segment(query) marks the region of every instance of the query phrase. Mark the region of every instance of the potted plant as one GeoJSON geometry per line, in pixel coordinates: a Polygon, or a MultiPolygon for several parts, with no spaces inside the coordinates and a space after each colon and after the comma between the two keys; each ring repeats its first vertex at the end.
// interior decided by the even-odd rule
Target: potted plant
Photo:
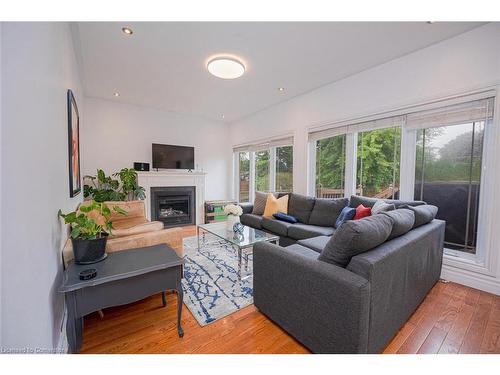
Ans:
{"type": "MultiPolygon", "coordinates": [[[[93,201],[81,205],[78,210],[65,214],[59,210],[58,215],[62,217],[66,224],[70,224],[71,231],[70,235],[72,242],[75,262],[79,264],[89,264],[98,262],[106,258],[105,249],[108,235],[112,232],[112,224],[110,220],[112,211],[105,203],[93,201]]],[[[119,207],[113,207],[113,210],[121,214],[127,214],[124,210],[119,207]]]]}
{"type": "Polygon", "coordinates": [[[229,231],[233,231],[234,224],[239,223],[240,221],[240,216],[242,215],[243,211],[241,207],[233,204],[229,204],[224,207],[224,213],[227,214],[226,229],[229,231]]]}
{"type": "Polygon", "coordinates": [[[84,176],[84,180],[90,181],[90,184],[84,184],[84,197],[92,199],[98,202],[111,201],[122,201],[139,199],[141,200],[145,198],[145,193],[144,188],[138,185],[137,176],[137,172],[131,168],[123,168],[118,172],[111,175],[113,176],[106,176],[105,172],[101,169],[98,169],[96,176],[84,176]]]}

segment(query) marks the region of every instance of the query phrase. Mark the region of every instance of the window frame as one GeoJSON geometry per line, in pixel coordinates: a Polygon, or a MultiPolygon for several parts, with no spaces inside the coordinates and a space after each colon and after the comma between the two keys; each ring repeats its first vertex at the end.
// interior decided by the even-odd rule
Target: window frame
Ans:
{"type": "MultiPolygon", "coordinates": [[[[259,151],[269,151],[269,191],[276,191],[276,175],[277,171],[276,156],[276,148],[290,146],[292,147],[292,158],[295,154],[295,149],[294,142],[285,142],[283,143],[270,146],[267,148],[260,148],[257,150],[250,150],[245,151],[239,150],[233,151],[233,160],[234,184],[233,193],[235,201],[239,201],[240,194],[239,187],[239,176],[240,172],[239,167],[239,152],[248,152],[249,154],[250,161],[249,202],[239,202],[241,203],[247,203],[255,201],[255,179],[256,175],[255,162],[255,154],[259,151]]],[[[292,192],[294,189],[294,185],[293,181],[294,179],[292,176],[292,192]]],[[[294,173],[292,167],[292,175],[294,173]]]]}
{"type": "MultiPolygon", "coordinates": [[[[496,233],[494,212],[500,210],[500,196],[496,198],[494,186],[500,183],[500,171],[495,166],[495,160],[500,160],[500,85],[495,87],[441,99],[380,114],[341,122],[322,125],[322,129],[336,127],[347,126],[351,123],[373,120],[390,116],[405,116],[409,113],[489,98],[494,99],[493,118],[490,125],[484,127],[484,137],[482,153],[482,161],[481,182],[478,214],[478,234],[476,246],[476,254],[470,254],[457,250],[445,249],[443,255],[443,270],[459,269],[488,276],[496,276],[495,266],[500,253],[493,251],[500,240],[500,233],[496,233]]],[[[400,156],[400,200],[413,200],[415,176],[416,130],[407,129],[403,124],[401,129],[400,156]]],[[[354,195],[356,190],[357,132],[353,133],[346,132],[346,140],[345,198],[354,195]]],[[[307,144],[308,151],[307,193],[315,197],[316,161],[315,146],[316,140],[309,140],[307,144]]],[[[314,128],[308,128],[309,134],[317,130],[314,128]]]]}

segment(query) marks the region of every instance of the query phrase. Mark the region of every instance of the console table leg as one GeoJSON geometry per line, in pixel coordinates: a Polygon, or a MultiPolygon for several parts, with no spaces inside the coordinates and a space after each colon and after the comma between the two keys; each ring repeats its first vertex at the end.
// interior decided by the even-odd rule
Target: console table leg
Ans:
{"type": "Polygon", "coordinates": [[[167,305],[166,292],[164,292],[166,291],[162,292],[162,301],[163,307],[166,307],[167,305]]]}
{"type": "Polygon", "coordinates": [[[177,301],[178,305],[177,312],[177,325],[178,333],[179,337],[183,337],[184,333],[183,329],[181,325],[181,319],[183,300],[183,292],[182,285],[179,285],[177,289],[177,301]]]}
{"type": "Polygon", "coordinates": [[[69,349],[69,353],[78,353],[81,345],[83,329],[83,318],[76,317],[76,299],[75,292],[71,292],[66,294],[66,301],[68,313],[67,321],[66,326],[66,331],[69,349]]]}

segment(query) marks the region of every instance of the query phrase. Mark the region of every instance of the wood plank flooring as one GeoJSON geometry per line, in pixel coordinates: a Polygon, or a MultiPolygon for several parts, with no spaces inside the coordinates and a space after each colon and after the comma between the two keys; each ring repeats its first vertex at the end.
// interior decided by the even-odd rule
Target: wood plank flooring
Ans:
{"type": "MultiPolygon", "coordinates": [[[[124,306],[106,309],[102,319],[97,313],[86,316],[83,342],[82,353],[309,353],[309,351],[261,313],[252,305],[207,326],[200,327],[188,309],[184,307],[182,321],[185,333],[182,339],[177,336],[176,325],[176,300],[174,294],[167,294],[167,308],[162,307],[160,294],[138,302],[124,306]]],[[[500,353],[500,297],[454,283],[445,283],[439,282],[432,290],[413,315],[395,336],[383,353],[500,353]]],[[[195,227],[184,227],[184,236],[191,236],[195,234],[195,227]]]]}

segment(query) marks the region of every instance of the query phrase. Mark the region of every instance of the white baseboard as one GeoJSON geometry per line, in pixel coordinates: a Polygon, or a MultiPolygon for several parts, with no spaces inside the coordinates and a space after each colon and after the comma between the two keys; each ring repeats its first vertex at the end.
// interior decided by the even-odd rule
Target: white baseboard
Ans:
{"type": "Polygon", "coordinates": [[[472,272],[447,265],[443,265],[441,274],[441,278],[450,281],[477,289],[479,289],[496,295],[500,295],[500,279],[490,276],[472,272]]]}

